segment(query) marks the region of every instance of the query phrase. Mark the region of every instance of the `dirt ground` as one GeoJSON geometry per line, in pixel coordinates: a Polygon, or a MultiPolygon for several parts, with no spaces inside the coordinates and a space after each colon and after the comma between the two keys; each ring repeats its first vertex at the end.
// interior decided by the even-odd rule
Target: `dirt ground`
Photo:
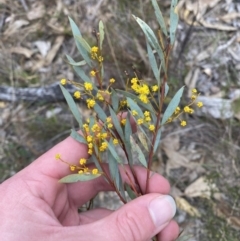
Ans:
{"type": "MultiPolygon", "coordinates": [[[[196,88],[201,92],[201,97],[205,107],[199,112],[187,118],[188,124],[184,129],[176,122],[165,128],[157,156],[152,168],[170,181],[172,186],[172,194],[178,205],[176,219],[183,231],[179,240],[200,241],[238,241],[240,236],[240,122],[240,4],[239,0],[179,0],[178,11],[180,18],[175,46],[170,60],[169,77],[170,92],[173,93],[182,86],[186,85],[182,106],[188,101],[191,89],[196,88]]],[[[78,25],[83,35],[90,43],[94,44],[93,29],[97,28],[100,19],[105,23],[106,37],[103,50],[106,78],[115,77],[119,88],[123,87],[125,72],[132,73],[136,71],[144,78],[150,81],[153,77],[149,67],[144,36],[130,14],[138,16],[148,23],[156,31],[158,27],[153,12],[150,0],[101,0],[97,1],[57,0],[50,1],[24,0],[0,0],[0,87],[12,87],[16,90],[20,88],[42,88],[58,82],[61,78],[76,79],[76,75],[66,60],[65,54],[72,56],[75,60],[79,60],[79,55],[73,40],[67,16],[72,17],[78,25]]],[[[77,126],[65,102],[57,99],[50,102],[42,100],[36,101],[27,101],[14,94],[6,94],[0,89],[0,144],[0,183],[13,175],[55,144],[69,135],[69,129],[77,126]]],[[[100,193],[94,206],[104,206],[114,209],[121,205],[113,193],[108,194],[100,193]]],[[[167,24],[169,21],[169,9],[171,1],[163,0],[159,2],[167,24]]],[[[81,113],[86,117],[92,114],[80,104],[81,113]]]]}

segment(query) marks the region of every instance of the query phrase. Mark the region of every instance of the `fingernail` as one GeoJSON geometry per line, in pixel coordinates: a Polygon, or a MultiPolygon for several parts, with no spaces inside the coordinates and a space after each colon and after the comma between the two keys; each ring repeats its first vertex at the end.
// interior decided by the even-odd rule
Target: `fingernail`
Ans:
{"type": "Polygon", "coordinates": [[[163,195],[153,199],[150,203],[148,207],[150,214],[154,223],[156,227],[158,227],[170,221],[174,216],[176,212],[176,205],[174,200],[171,196],[165,195],[163,195]]]}

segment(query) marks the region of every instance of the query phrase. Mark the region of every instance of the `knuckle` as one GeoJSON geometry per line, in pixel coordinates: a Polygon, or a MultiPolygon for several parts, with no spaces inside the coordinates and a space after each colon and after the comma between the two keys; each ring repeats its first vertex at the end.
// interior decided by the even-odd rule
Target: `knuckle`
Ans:
{"type": "Polygon", "coordinates": [[[141,220],[134,212],[130,211],[124,212],[122,212],[118,215],[116,220],[118,229],[123,241],[139,241],[144,240],[144,231],[143,233],[144,228],[141,224],[141,220]]]}

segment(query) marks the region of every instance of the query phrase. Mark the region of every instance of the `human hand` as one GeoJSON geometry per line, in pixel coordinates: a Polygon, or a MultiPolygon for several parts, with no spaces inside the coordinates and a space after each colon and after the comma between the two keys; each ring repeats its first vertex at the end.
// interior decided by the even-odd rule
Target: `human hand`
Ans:
{"type": "MultiPolygon", "coordinates": [[[[62,158],[73,164],[77,164],[80,158],[87,158],[87,152],[86,146],[77,142],[73,138],[69,137],[54,147],[31,164],[11,178],[7,180],[0,185],[0,232],[2,241],[14,241],[19,240],[30,241],[46,240],[57,241],[61,240],[68,241],[76,240],[77,241],[89,240],[106,241],[146,241],[150,240],[152,236],[158,234],[158,241],[171,241],[177,238],[179,230],[178,226],[175,221],[171,220],[175,213],[176,208],[173,199],[168,195],[170,188],[169,183],[161,176],[156,174],[151,177],[149,184],[149,194],[137,198],[116,211],[112,211],[105,209],[97,209],[84,212],[79,214],[77,209],[96,195],[100,191],[111,191],[112,189],[102,177],[86,182],[79,182],[72,184],[63,184],[58,182],[58,180],[69,173],[69,167],[62,162],[58,162],[54,159],[55,153],[61,153],[62,158]]],[[[144,188],[146,175],[146,168],[134,167],[139,180],[140,185],[144,188]]],[[[122,173],[122,178],[127,181],[127,179],[122,173]]]]}

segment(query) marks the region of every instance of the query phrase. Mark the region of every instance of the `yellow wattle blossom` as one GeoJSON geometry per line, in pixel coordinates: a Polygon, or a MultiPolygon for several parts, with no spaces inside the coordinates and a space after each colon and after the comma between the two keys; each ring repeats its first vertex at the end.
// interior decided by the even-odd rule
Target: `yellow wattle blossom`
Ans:
{"type": "Polygon", "coordinates": [[[91,49],[91,58],[94,59],[98,58],[98,50],[99,50],[97,46],[93,46],[91,49]]]}
{"type": "Polygon", "coordinates": [[[202,102],[198,102],[197,105],[200,109],[203,105],[203,103],[202,102]]]}
{"type": "Polygon", "coordinates": [[[104,59],[101,55],[100,57],[99,55],[98,60],[100,63],[103,62],[104,59]]]}
{"type": "Polygon", "coordinates": [[[127,105],[127,101],[125,100],[121,100],[120,102],[120,106],[123,107],[127,105]]]}
{"type": "Polygon", "coordinates": [[[122,125],[124,126],[126,123],[126,119],[122,119],[121,122],[122,125]]]}
{"type": "Polygon", "coordinates": [[[197,89],[193,88],[195,89],[192,89],[192,93],[195,94],[197,93],[197,89]]]}
{"type": "Polygon", "coordinates": [[[108,133],[104,132],[105,133],[101,133],[100,136],[102,139],[106,139],[108,135],[108,133]]]}
{"type": "Polygon", "coordinates": [[[67,81],[64,77],[63,80],[62,78],[60,82],[61,84],[62,85],[66,85],[67,81]]]}
{"type": "Polygon", "coordinates": [[[85,167],[83,170],[84,174],[85,173],[89,171],[89,168],[85,167]]]}
{"type": "Polygon", "coordinates": [[[144,120],[141,118],[140,117],[137,121],[137,124],[140,125],[144,123],[144,120]]]}
{"type": "Polygon", "coordinates": [[[76,91],[74,92],[74,96],[76,99],[80,99],[81,95],[80,91],[76,91]]]}
{"type": "Polygon", "coordinates": [[[155,86],[152,86],[152,91],[155,92],[158,90],[158,86],[157,85],[153,85],[155,86]]]}
{"type": "Polygon", "coordinates": [[[86,82],[84,83],[84,87],[86,91],[90,91],[93,90],[93,86],[92,83],[86,82]]]}
{"type": "Polygon", "coordinates": [[[138,114],[138,112],[136,110],[132,110],[132,114],[133,116],[137,116],[138,114]]]}
{"type": "Polygon", "coordinates": [[[88,149],[88,154],[91,155],[92,155],[93,151],[92,149],[88,149]]]}
{"type": "Polygon", "coordinates": [[[187,122],[183,120],[182,120],[180,124],[180,125],[184,127],[185,126],[187,125],[187,122]]]}
{"type": "Polygon", "coordinates": [[[84,125],[83,123],[83,127],[86,132],[89,132],[89,125],[85,123],[84,125]]]}
{"type": "Polygon", "coordinates": [[[97,99],[101,101],[105,100],[104,99],[104,98],[101,93],[98,92],[96,96],[97,99]]]}
{"type": "Polygon", "coordinates": [[[87,161],[85,158],[81,158],[79,161],[80,165],[85,165],[87,161]]]}
{"type": "Polygon", "coordinates": [[[149,111],[145,111],[144,114],[145,117],[150,117],[150,112],[149,111]]]}
{"type": "Polygon", "coordinates": [[[61,156],[58,152],[55,156],[55,159],[58,160],[62,157],[61,156]]]}
{"type": "Polygon", "coordinates": [[[94,175],[98,174],[98,168],[97,170],[96,168],[92,170],[92,174],[94,175]]]}
{"type": "Polygon", "coordinates": [[[112,77],[109,81],[110,83],[114,83],[115,81],[114,77],[113,79],[112,77]]]}
{"type": "Polygon", "coordinates": [[[148,97],[147,96],[147,95],[142,94],[138,96],[140,97],[139,98],[142,102],[147,104],[149,101],[148,97]]]}
{"type": "Polygon", "coordinates": [[[100,128],[98,124],[94,124],[91,129],[94,133],[97,132],[101,131],[100,130],[100,128]]]}
{"type": "Polygon", "coordinates": [[[88,135],[86,139],[88,143],[89,142],[92,142],[93,138],[91,135],[88,135]]]}
{"type": "Polygon", "coordinates": [[[113,124],[112,123],[108,123],[107,127],[109,128],[109,129],[113,127],[113,124]]]}
{"type": "Polygon", "coordinates": [[[102,152],[106,150],[108,146],[108,143],[106,142],[102,142],[101,146],[99,148],[100,151],[102,152]]]}
{"type": "Polygon", "coordinates": [[[148,126],[150,127],[148,127],[150,131],[154,131],[155,130],[155,126],[152,124],[150,125],[148,126]]]}
{"type": "Polygon", "coordinates": [[[98,51],[98,47],[97,46],[93,46],[91,49],[91,53],[97,53],[98,51]]]}
{"type": "Polygon", "coordinates": [[[173,121],[173,118],[171,117],[169,117],[167,121],[167,123],[169,123],[173,121]]]}
{"type": "Polygon", "coordinates": [[[95,77],[96,75],[96,71],[92,70],[91,72],[90,70],[90,76],[95,77]]]}
{"type": "Polygon", "coordinates": [[[89,149],[92,149],[93,147],[93,143],[89,143],[88,146],[89,149]]]}
{"type": "Polygon", "coordinates": [[[111,117],[107,117],[106,120],[107,123],[110,123],[111,121],[111,117]]]}
{"type": "Polygon", "coordinates": [[[189,113],[190,111],[190,107],[189,106],[185,106],[184,108],[184,112],[189,113]]]}
{"type": "Polygon", "coordinates": [[[196,95],[192,95],[191,98],[193,100],[194,100],[198,97],[196,95]]]}
{"type": "Polygon", "coordinates": [[[83,174],[83,170],[79,170],[78,173],[79,174],[83,174]]]}
{"type": "Polygon", "coordinates": [[[151,117],[147,116],[149,117],[145,117],[145,121],[148,122],[152,121],[151,120],[151,117]]]}
{"type": "Polygon", "coordinates": [[[72,165],[70,165],[70,169],[71,171],[75,171],[76,167],[72,165]]]}
{"type": "Polygon", "coordinates": [[[93,108],[96,103],[95,100],[91,99],[87,99],[86,103],[87,101],[87,105],[88,109],[93,108]]]}
{"type": "Polygon", "coordinates": [[[174,112],[175,115],[179,114],[180,110],[181,110],[180,107],[177,107],[174,112]]]}
{"type": "Polygon", "coordinates": [[[113,140],[113,144],[116,145],[119,143],[118,139],[114,138],[113,140]]]}
{"type": "Polygon", "coordinates": [[[194,113],[194,110],[191,108],[190,107],[189,113],[192,114],[194,113]]]}
{"type": "Polygon", "coordinates": [[[132,78],[131,81],[132,84],[136,84],[138,81],[138,79],[136,78],[132,78]]]}

